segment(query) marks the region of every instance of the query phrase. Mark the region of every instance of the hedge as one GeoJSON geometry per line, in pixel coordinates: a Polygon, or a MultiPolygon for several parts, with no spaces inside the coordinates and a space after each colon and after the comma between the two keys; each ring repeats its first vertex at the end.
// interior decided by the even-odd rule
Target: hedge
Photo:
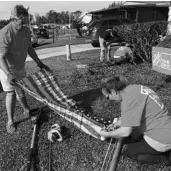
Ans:
{"type": "Polygon", "coordinates": [[[168,35],[168,36],[164,38],[161,42],[159,42],[157,46],[159,47],[170,48],[171,48],[171,35],[168,35]]]}
{"type": "Polygon", "coordinates": [[[152,61],[152,46],[156,46],[160,41],[160,36],[166,35],[167,25],[167,21],[155,21],[157,22],[138,23],[133,24],[116,26],[117,27],[113,28],[123,40],[128,41],[131,43],[133,48],[132,49],[135,57],[151,63],[152,61]]]}

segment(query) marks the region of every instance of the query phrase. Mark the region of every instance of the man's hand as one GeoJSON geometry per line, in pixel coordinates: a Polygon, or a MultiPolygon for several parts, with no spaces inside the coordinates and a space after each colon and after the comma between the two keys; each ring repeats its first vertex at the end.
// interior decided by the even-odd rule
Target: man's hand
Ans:
{"type": "Polygon", "coordinates": [[[6,76],[9,78],[7,78],[9,83],[12,85],[15,85],[17,80],[14,74],[12,73],[10,73],[6,76]]]}
{"type": "Polygon", "coordinates": [[[114,118],[114,119],[113,123],[107,126],[106,129],[107,131],[111,131],[115,129],[118,129],[121,125],[121,117],[117,118],[114,118]]]}
{"type": "Polygon", "coordinates": [[[108,126],[106,129],[107,131],[111,131],[120,127],[120,122],[118,121],[109,125],[108,126]]]}
{"type": "Polygon", "coordinates": [[[101,137],[101,141],[102,139],[103,141],[107,138],[108,134],[108,132],[105,127],[103,128],[102,128],[100,132],[101,137]]]}
{"type": "Polygon", "coordinates": [[[37,64],[40,69],[44,69],[49,70],[51,69],[46,65],[43,63],[41,62],[37,64]]]}

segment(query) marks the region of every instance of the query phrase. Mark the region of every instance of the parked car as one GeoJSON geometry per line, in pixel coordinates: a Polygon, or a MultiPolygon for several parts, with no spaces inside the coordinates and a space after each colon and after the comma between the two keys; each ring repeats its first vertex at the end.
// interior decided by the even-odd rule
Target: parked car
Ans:
{"type": "Polygon", "coordinates": [[[90,36],[94,27],[100,20],[93,20],[87,25],[87,29],[85,35],[86,36],[90,36]]]}
{"type": "MultiPolygon", "coordinates": [[[[114,27],[118,25],[125,24],[134,23],[134,21],[126,19],[116,19],[106,18],[108,19],[103,19],[97,22],[95,26],[93,27],[92,32],[90,35],[91,36],[90,39],[86,40],[86,42],[90,42],[91,43],[93,47],[99,47],[99,32],[101,28],[105,29],[105,30],[109,29],[113,29],[114,27]]],[[[119,37],[114,40],[116,41],[112,43],[120,43],[122,41],[119,37]]]]}
{"type": "Polygon", "coordinates": [[[43,28],[39,28],[38,32],[36,33],[39,39],[41,37],[44,38],[49,39],[49,33],[47,29],[43,28]]]}
{"type": "Polygon", "coordinates": [[[33,47],[36,47],[38,44],[38,38],[36,34],[34,33],[33,29],[29,30],[31,31],[31,42],[33,47]]]}

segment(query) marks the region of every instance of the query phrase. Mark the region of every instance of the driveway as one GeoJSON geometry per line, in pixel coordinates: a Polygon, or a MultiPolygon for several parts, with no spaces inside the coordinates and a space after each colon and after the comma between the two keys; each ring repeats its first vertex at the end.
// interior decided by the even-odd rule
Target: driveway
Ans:
{"type": "MultiPolygon", "coordinates": [[[[66,53],[66,46],[60,46],[58,47],[54,47],[41,49],[37,49],[36,52],[37,53],[39,58],[42,59],[43,59],[56,56],[65,55],[66,53]]],[[[91,47],[93,46],[90,44],[78,44],[76,45],[70,45],[71,50],[71,54],[74,53],[82,52],[83,51],[87,51],[91,50],[100,49],[100,48],[91,47]]],[[[26,60],[27,61],[31,61],[32,59],[28,56],[26,60]]]]}

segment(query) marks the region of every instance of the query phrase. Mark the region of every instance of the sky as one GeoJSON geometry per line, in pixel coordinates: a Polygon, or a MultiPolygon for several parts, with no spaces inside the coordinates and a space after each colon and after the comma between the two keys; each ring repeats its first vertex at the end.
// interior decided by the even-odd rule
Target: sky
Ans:
{"type": "Polygon", "coordinates": [[[0,20],[6,19],[4,20],[6,20],[10,18],[10,14],[12,9],[16,4],[20,4],[24,5],[25,8],[30,7],[29,10],[29,12],[33,15],[35,15],[37,12],[40,16],[44,15],[51,10],[58,12],[66,11],[73,12],[80,10],[82,13],[87,12],[103,9],[104,8],[106,8],[115,1],[108,0],[108,1],[85,1],[79,1],[2,1],[0,0],[0,20]]]}

